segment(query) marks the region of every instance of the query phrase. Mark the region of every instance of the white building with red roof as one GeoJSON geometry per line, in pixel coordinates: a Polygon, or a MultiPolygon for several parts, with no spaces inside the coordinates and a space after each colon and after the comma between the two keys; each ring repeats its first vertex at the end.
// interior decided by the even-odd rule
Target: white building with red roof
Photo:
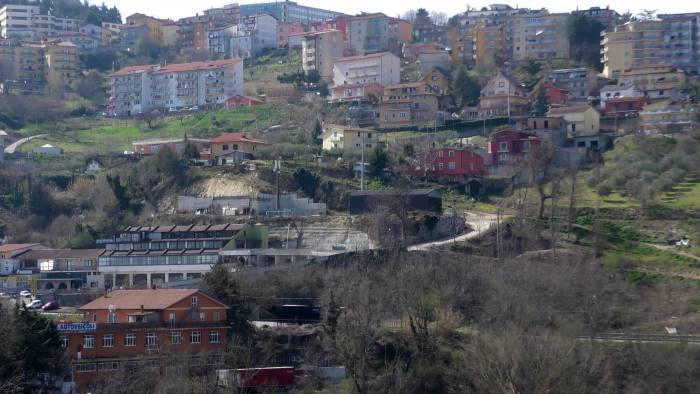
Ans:
{"type": "Polygon", "coordinates": [[[205,107],[223,106],[228,98],[242,94],[244,86],[243,77],[243,62],[239,59],[220,60],[166,65],[142,65],[122,68],[111,75],[111,101],[112,109],[118,116],[130,116],[158,109],[183,108],[196,106],[205,107]]]}

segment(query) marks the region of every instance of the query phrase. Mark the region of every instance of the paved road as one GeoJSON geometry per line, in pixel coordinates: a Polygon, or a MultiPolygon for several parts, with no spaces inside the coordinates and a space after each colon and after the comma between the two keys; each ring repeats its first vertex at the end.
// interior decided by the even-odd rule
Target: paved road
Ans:
{"type": "Polygon", "coordinates": [[[39,134],[41,135],[36,135],[24,138],[21,139],[5,147],[4,152],[6,154],[11,154],[15,153],[15,151],[25,143],[37,138],[45,137],[47,135],[45,134],[39,134]]]}
{"type": "Polygon", "coordinates": [[[639,334],[617,333],[595,333],[597,334],[584,335],[576,337],[579,340],[585,340],[605,342],[646,342],[669,343],[681,343],[696,344],[700,345],[700,336],[692,335],[653,334],[639,334]]]}
{"type": "Polygon", "coordinates": [[[408,248],[409,251],[425,251],[437,247],[447,245],[454,242],[459,242],[477,238],[492,228],[496,226],[496,222],[497,216],[493,214],[465,212],[465,222],[470,229],[472,230],[456,237],[451,237],[448,239],[421,244],[415,245],[408,248]]]}

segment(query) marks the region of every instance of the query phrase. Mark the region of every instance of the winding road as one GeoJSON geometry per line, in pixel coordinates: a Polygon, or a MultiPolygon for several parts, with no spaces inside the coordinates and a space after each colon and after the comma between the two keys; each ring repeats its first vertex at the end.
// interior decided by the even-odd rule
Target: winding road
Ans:
{"type": "Polygon", "coordinates": [[[6,154],[14,154],[18,148],[22,146],[24,144],[34,139],[39,138],[45,137],[47,134],[39,134],[41,135],[36,135],[28,137],[23,138],[5,147],[4,152],[6,154]]]}
{"type": "Polygon", "coordinates": [[[485,232],[496,226],[497,220],[497,216],[493,214],[465,212],[465,223],[472,230],[459,236],[442,240],[410,246],[407,250],[411,251],[423,251],[457,242],[478,238],[485,232]]]}

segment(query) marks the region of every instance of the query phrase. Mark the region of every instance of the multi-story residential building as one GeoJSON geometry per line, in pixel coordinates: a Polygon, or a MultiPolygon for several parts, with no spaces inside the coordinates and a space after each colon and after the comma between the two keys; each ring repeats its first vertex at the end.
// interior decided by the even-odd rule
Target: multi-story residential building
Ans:
{"type": "Polygon", "coordinates": [[[229,324],[227,314],[228,306],[197,289],[151,289],[147,290],[121,290],[113,291],[79,308],[83,323],[58,323],[58,330],[67,358],[70,363],[76,391],[87,392],[98,383],[114,385],[124,381],[124,377],[134,369],[159,370],[187,365],[191,368],[205,368],[219,362],[228,344],[229,324]]]}
{"type": "Polygon", "coordinates": [[[236,25],[229,25],[227,26],[215,27],[207,30],[207,47],[211,58],[217,59],[221,59],[232,56],[232,37],[234,37],[238,30],[236,25]]]}
{"type": "Polygon", "coordinates": [[[661,60],[663,63],[672,64],[691,74],[700,74],[700,13],[695,13],[673,14],[660,14],[656,16],[662,21],[663,31],[663,56],[661,60]]]}
{"type": "Polygon", "coordinates": [[[4,90],[8,92],[29,93],[59,93],[65,91],[79,76],[79,63],[77,47],[71,43],[58,40],[45,42],[41,44],[30,44],[12,40],[0,40],[0,66],[8,73],[4,82],[4,90]]]}
{"type": "Polygon", "coordinates": [[[97,25],[91,24],[85,24],[80,27],[79,32],[85,34],[86,34],[97,39],[101,41],[102,39],[102,27],[97,25]]]}
{"type": "Polygon", "coordinates": [[[436,67],[429,71],[430,72],[425,73],[421,81],[428,83],[434,92],[440,96],[447,95],[451,85],[451,78],[449,74],[446,70],[442,68],[436,67]]]}
{"type": "Polygon", "coordinates": [[[596,135],[600,133],[600,112],[594,107],[587,105],[580,105],[578,106],[572,106],[551,108],[547,114],[548,117],[561,118],[565,120],[567,132],[567,137],[571,138],[596,135]]]}
{"type": "Polygon", "coordinates": [[[207,51],[207,30],[215,27],[226,26],[231,23],[219,22],[215,21],[211,16],[203,15],[198,15],[192,17],[182,18],[177,23],[178,28],[177,33],[177,44],[181,51],[202,53],[207,51]]]}
{"type": "Polygon", "coordinates": [[[450,46],[452,49],[451,56],[452,54],[451,60],[453,64],[473,64],[474,56],[473,58],[474,40],[472,31],[474,26],[469,24],[469,21],[460,19],[457,24],[454,24],[449,27],[449,33],[450,46]]]}
{"type": "Polygon", "coordinates": [[[211,266],[218,262],[223,251],[238,249],[255,249],[268,248],[267,227],[260,225],[223,224],[219,225],[195,225],[150,227],[140,226],[128,227],[111,239],[98,240],[98,244],[105,245],[105,251],[98,259],[99,271],[104,277],[105,288],[120,287],[133,287],[150,288],[154,285],[175,281],[201,277],[205,273],[210,271],[211,266]]]}
{"type": "Polygon", "coordinates": [[[295,22],[285,22],[277,24],[277,44],[278,48],[283,48],[288,47],[289,39],[290,36],[300,34],[305,32],[304,26],[302,24],[295,22]]]}
{"type": "Polygon", "coordinates": [[[562,13],[554,14],[545,13],[547,14],[529,15],[517,15],[512,17],[512,21],[513,31],[512,35],[513,41],[511,58],[515,61],[521,61],[528,58],[533,58],[539,60],[546,60],[569,59],[570,51],[569,41],[566,37],[566,21],[569,14],[562,13]]]}
{"type": "Polygon", "coordinates": [[[103,45],[112,45],[114,42],[119,40],[120,36],[120,30],[126,25],[115,23],[103,22],[101,26],[101,33],[102,31],[101,37],[103,45]]]}
{"type": "Polygon", "coordinates": [[[400,81],[400,59],[395,55],[389,52],[383,52],[361,56],[354,56],[341,58],[335,61],[333,69],[333,86],[350,85],[362,85],[378,83],[384,86],[398,84],[400,81]]]}
{"type": "Polygon", "coordinates": [[[656,64],[645,66],[638,66],[623,70],[620,74],[619,80],[622,85],[634,86],[641,91],[643,95],[653,100],[668,98],[675,99],[679,98],[681,91],[686,90],[686,75],[684,71],[670,64],[656,64]]]}
{"type": "Polygon", "coordinates": [[[528,95],[520,83],[511,76],[502,71],[498,71],[496,75],[490,79],[481,92],[479,108],[479,116],[483,118],[505,116],[509,117],[526,115],[528,111],[528,95]]]}
{"type": "Polygon", "coordinates": [[[349,17],[347,27],[347,41],[356,52],[361,55],[384,51],[390,51],[396,53],[400,53],[402,41],[408,28],[394,27],[397,23],[395,19],[380,13],[373,14],[363,14],[356,16],[349,17]]]}
{"type": "Polygon", "coordinates": [[[587,9],[582,10],[578,10],[572,11],[572,14],[577,14],[584,15],[589,18],[594,19],[602,23],[606,30],[612,29],[617,23],[620,17],[620,14],[614,10],[610,9],[608,5],[604,8],[598,7],[591,7],[587,9]]]}
{"type": "Polygon", "coordinates": [[[32,248],[14,257],[20,262],[20,271],[30,271],[36,274],[37,288],[42,290],[73,291],[85,287],[95,289],[100,287],[101,276],[99,275],[97,262],[98,258],[104,251],[103,249],[60,249],[32,248]]]}
{"type": "Polygon", "coordinates": [[[215,20],[219,20],[233,24],[237,23],[241,16],[241,11],[240,7],[238,3],[233,3],[217,8],[211,8],[203,11],[204,15],[212,18],[215,20]]]}
{"type": "Polygon", "coordinates": [[[631,97],[644,97],[644,95],[635,85],[631,84],[621,84],[619,83],[615,85],[607,85],[601,88],[600,95],[600,102],[601,108],[605,108],[607,101],[614,98],[631,97]]]}
{"type": "Polygon", "coordinates": [[[447,26],[437,26],[433,24],[418,26],[414,24],[413,29],[413,40],[417,42],[428,43],[438,43],[442,45],[449,45],[449,30],[447,26]]]}
{"type": "Polygon", "coordinates": [[[642,97],[620,97],[610,98],[605,101],[605,105],[603,106],[603,110],[606,116],[615,117],[621,117],[628,116],[631,114],[637,114],[646,106],[652,102],[648,97],[640,96],[642,97]]]}
{"type": "Polygon", "coordinates": [[[242,53],[249,51],[251,55],[258,56],[262,54],[264,50],[273,49],[277,48],[277,21],[273,16],[266,14],[255,14],[257,15],[242,16],[239,22],[231,44],[233,50],[242,53]],[[250,49],[248,51],[248,45],[250,45],[250,49]]]}
{"type": "Polygon", "coordinates": [[[598,90],[598,72],[589,68],[576,68],[574,69],[558,69],[549,71],[547,75],[550,81],[557,87],[568,91],[571,95],[571,100],[587,100],[589,96],[594,96],[598,90]]]}
{"type": "Polygon", "coordinates": [[[444,147],[440,148],[434,148],[425,153],[425,157],[413,162],[411,166],[410,173],[415,176],[426,176],[447,179],[457,182],[473,177],[480,177],[486,175],[486,171],[484,158],[475,149],[464,147],[444,147]]]}
{"type": "Polygon", "coordinates": [[[124,68],[111,75],[111,102],[112,110],[118,115],[129,116],[155,109],[176,108],[195,106],[222,106],[229,97],[243,94],[243,67],[241,59],[227,59],[229,60],[207,61],[181,64],[133,66],[124,68]]]}
{"type": "Polygon", "coordinates": [[[4,130],[0,130],[0,163],[3,163],[4,161],[4,153],[5,143],[5,139],[8,135],[4,130]]]}
{"type": "Polygon", "coordinates": [[[428,83],[424,82],[411,83],[386,86],[379,104],[379,124],[381,128],[396,128],[418,126],[438,126],[438,119],[439,101],[436,93],[428,83]]]}
{"type": "Polygon", "coordinates": [[[308,24],[312,22],[323,21],[346,15],[339,12],[304,6],[292,1],[286,0],[285,1],[262,3],[258,3],[244,4],[240,6],[240,12],[241,16],[248,16],[263,13],[271,15],[279,22],[295,22],[303,24],[308,24]]]}
{"type": "Polygon", "coordinates": [[[490,25],[480,21],[472,30],[472,37],[473,63],[478,70],[492,70],[502,66],[504,62],[508,60],[510,54],[507,50],[506,39],[506,30],[503,25],[490,25]]]}
{"type": "Polygon", "coordinates": [[[530,160],[534,151],[540,144],[540,139],[534,134],[523,131],[509,130],[505,130],[495,133],[488,143],[488,164],[495,167],[504,166],[511,166],[518,167],[530,160]]]}
{"type": "Polygon", "coordinates": [[[338,125],[334,124],[323,124],[323,132],[320,138],[322,141],[322,149],[325,151],[338,151],[346,153],[360,154],[364,146],[365,151],[368,152],[380,144],[379,133],[372,129],[338,125]]]}
{"type": "Polygon", "coordinates": [[[65,32],[75,32],[79,30],[79,20],[75,19],[58,17],[51,15],[40,15],[40,6],[28,5],[6,5],[0,9],[0,37],[5,38],[18,38],[16,39],[39,41],[55,34],[65,32]]]}
{"type": "Polygon", "coordinates": [[[331,90],[331,100],[335,102],[346,102],[350,101],[371,102],[376,103],[379,97],[381,97],[384,91],[383,85],[376,83],[371,83],[369,84],[341,85],[334,86],[331,90]]]}
{"type": "Polygon", "coordinates": [[[645,106],[639,114],[639,123],[640,131],[646,134],[657,134],[683,132],[697,130],[700,125],[700,108],[691,103],[668,100],[665,100],[645,106]]]}
{"type": "Polygon", "coordinates": [[[305,73],[313,71],[317,71],[324,81],[329,82],[333,81],[333,75],[334,63],[343,56],[345,44],[341,32],[337,30],[330,30],[328,31],[309,33],[302,38],[302,67],[305,73]]]}
{"type": "Polygon", "coordinates": [[[171,33],[175,22],[168,19],[161,19],[139,13],[127,16],[126,21],[127,26],[147,26],[149,31],[148,36],[151,41],[157,44],[165,46],[174,44],[174,42],[167,42],[168,40],[172,40],[172,34],[166,34],[165,30],[170,29],[171,33]]]}
{"type": "Polygon", "coordinates": [[[144,25],[123,25],[118,32],[118,47],[120,50],[129,52],[134,51],[137,42],[142,38],[147,38],[150,34],[150,30],[148,26],[144,25]]]}

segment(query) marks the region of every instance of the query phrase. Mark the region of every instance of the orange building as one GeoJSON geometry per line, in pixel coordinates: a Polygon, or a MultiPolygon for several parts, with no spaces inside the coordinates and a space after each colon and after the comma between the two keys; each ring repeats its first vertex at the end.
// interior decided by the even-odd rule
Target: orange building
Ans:
{"type": "Polygon", "coordinates": [[[228,337],[227,306],[197,289],[155,289],[151,290],[119,290],[111,292],[79,308],[83,315],[83,323],[59,323],[58,327],[66,353],[72,365],[73,378],[79,393],[93,388],[101,382],[108,382],[127,372],[129,368],[141,368],[145,365],[151,368],[168,368],[167,363],[160,362],[178,357],[190,357],[202,359],[201,355],[209,355],[203,359],[212,360],[227,348],[228,337]]]}

